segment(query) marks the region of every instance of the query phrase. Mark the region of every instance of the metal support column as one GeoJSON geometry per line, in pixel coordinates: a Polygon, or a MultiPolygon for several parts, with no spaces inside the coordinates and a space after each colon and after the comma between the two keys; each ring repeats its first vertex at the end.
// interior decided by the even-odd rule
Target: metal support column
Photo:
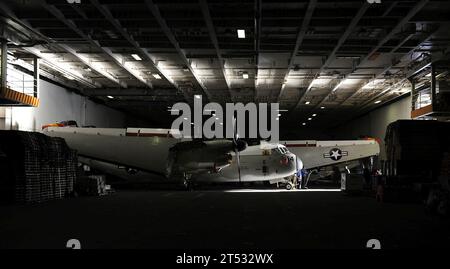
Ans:
{"type": "Polygon", "coordinates": [[[38,94],[39,92],[39,88],[40,82],[39,84],[40,68],[39,70],[40,62],[40,58],[36,57],[35,57],[33,62],[34,64],[34,68],[33,77],[34,75],[33,84],[33,95],[35,98],[39,98],[38,94]]]}
{"type": "Polygon", "coordinates": [[[5,40],[1,40],[1,66],[0,68],[1,72],[0,77],[1,75],[0,90],[1,92],[5,87],[6,89],[7,81],[7,44],[5,40]]]}

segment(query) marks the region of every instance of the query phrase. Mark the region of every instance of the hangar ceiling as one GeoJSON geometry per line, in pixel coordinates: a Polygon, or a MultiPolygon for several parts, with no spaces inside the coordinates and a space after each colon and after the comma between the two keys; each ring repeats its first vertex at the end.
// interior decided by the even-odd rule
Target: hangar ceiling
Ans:
{"type": "Polygon", "coordinates": [[[79,5],[66,0],[29,1],[25,0],[7,0],[0,3],[0,10],[6,23],[18,33],[23,33],[11,47],[13,56],[25,60],[30,53],[41,57],[46,74],[63,75],[62,83],[81,90],[85,94],[103,100],[108,105],[145,116],[156,124],[168,124],[170,119],[168,109],[175,102],[192,99],[194,94],[202,94],[205,102],[279,102],[282,111],[281,123],[311,126],[328,126],[336,122],[337,117],[344,120],[410,92],[409,82],[404,78],[420,64],[440,55],[446,54],[450,45],[450,33],[444,28],[450,26],[450,1],[414,0],[393,1],[383,0],[381,4],[370,4],[362,0],[333,1],[329,0],[230,0],[226,1],[210,0],[82,0],[79,5]],[[244,30],[245,38],[238,38],[237,30],[244,30]]]}

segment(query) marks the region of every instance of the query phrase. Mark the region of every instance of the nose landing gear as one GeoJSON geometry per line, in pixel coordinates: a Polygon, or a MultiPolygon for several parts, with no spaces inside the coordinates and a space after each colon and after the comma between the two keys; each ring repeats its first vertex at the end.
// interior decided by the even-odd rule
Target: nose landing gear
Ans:
{"type": "Polygon", "coordinates": [[[185,189],[189,191],[193,190],[193,186],[191,178],[191,175],[186,173],[184,173],[183,176],[183,185],[185,189]]]}

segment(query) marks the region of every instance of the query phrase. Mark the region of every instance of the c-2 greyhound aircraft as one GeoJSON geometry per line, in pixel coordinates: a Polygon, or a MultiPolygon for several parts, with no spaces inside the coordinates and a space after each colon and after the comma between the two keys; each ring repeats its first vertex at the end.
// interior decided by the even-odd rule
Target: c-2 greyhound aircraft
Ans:
{"type": "Polygon", "coordinates": [[[158,174],[169,180],[179,181],[188,186],[193,182],[247,182],[266,181],[271,183],[282,182],[287,178],[292,176],[301,169],[310,169],[374,156],[379,154],[379,144],[373,140],[333,141],[282,141],[278,143],[270,143],[263,141],[256,145],[249,145],[235,133],[234,139],[203,140],[187,138],[174,138],[174,133],[178,130],[132,128],[122,129],[65,127],[50,125],[43,128],[46,135],[65,138],[68,146],[78,151],[80,162],[88,165],[95,169],[118,176],[131,177],[137,172],[158,174]],[[123,173],[123,168],[130,173],[123,173]]]}

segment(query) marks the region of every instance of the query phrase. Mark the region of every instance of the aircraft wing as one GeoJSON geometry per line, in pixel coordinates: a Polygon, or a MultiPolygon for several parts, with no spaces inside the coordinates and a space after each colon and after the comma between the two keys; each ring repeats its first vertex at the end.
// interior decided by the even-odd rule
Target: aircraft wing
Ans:
{"type": "Polygon", "coordinates": [[[45,134],[51,136],[64,138],[69,147],[77,150],[79,155],[105,162],[117,164],[158,174],[164,175],[166,171],[166,165],[170,147],[173,146],[181,140],[173,138],[168,129],[146,129],[132,128],[122,129],[100,128],[84,128],[62,127],[49,127],[45,129],[45,134]]]}
{"type": "Polygon", "coordinates": [[[291,152],[297,155],[302,161],[305,169],[309,169],[314,168],[332,165],[349,161],[351,161],[379,155],[380,149],[378,142],[374,140],[353,140],[331,141],[301,140],[302,141],[280,141],[280,143],[286,146],[289,150],[291,152]]]}
{"type": "MultiPolygon", "coordinates": [[[[231,164],[232,157],[230,153],[234,151],[236,146],[233,141],[224,139],[218,140],[194,140],[190,138],[174,138],[173,134],[178,130],[161,129],[127,128],[128,129],[94,128],[54,127],[45,127],[44,132],[50,136],[63,138],[70,148],[77,150],[79,156],[98,161],[122,166],[169,177],[182,175],[186,173],[193,174],[219,170],[231,164]]],[[[246,143],[239,150],[246,149],[246,143]]]]}

